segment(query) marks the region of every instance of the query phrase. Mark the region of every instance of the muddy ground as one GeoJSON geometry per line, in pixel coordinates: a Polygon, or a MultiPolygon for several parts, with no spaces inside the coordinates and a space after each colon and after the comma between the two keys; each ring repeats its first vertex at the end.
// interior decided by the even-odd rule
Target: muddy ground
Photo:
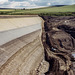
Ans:
{"type": "Polygon", "coordinates": [[[42,35],[42,41],[44,48],[45,55],[45,59],[48,63],[49,61],[49,68],[48,72],[45,73],[45,75],[75,75],[75,16],[67,16],[61,17],[63,16],[58,17],[42,16],[42,18],[43,18],[45,22],[44,23],[43,29],[41,30],[43,30],[42,35]]]}

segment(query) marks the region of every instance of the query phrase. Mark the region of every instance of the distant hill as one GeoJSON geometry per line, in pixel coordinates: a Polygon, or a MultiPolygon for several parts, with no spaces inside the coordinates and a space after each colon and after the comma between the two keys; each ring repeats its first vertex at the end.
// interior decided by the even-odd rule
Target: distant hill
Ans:
{"type": "Polygon", "coordinates": [[[16,9],[14,8],[0,8],[1,9],[16,9]]]}
{"type": "Polygon", "coordinates": [[[51,7],[58,7],[67,6],[65,5],[55,5],[53,6],[51,7]]]}
{"type": "Polygon", "coordinates": [[[6,8],[1,8],[0,10],[0,14],[14,15],[41,15],[39,14],[45,15],[43,14],[48,15],[57,15],[55,14],[60,15],[65,15],[63,14],[69,15],[67,14],[72,15],[72,14],[75,15],[75,5],[54,5],[56,6],[45,7],[41,8],[29,9],[23,9],[25,10],[21,9],[18,9],[14,10],[16,9],[12,9],[8,8],[10,9],[6,8]]]}
{"type": "Polygon", "coordinates": [[[1,9],[11,9],[9,8],[0,8],[1,9]]]}

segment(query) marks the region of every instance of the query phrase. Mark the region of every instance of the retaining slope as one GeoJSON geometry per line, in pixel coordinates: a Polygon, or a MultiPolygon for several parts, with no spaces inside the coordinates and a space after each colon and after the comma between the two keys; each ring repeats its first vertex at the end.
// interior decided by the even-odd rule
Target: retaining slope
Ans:
{"type": "MultiPolygon", "coordinates": [[[[9,32],[5,31],[2,32],[7,33],[8,33],[8,35],[10,34],[11,39],[10,42],[8,38],[8,42],[7,42],[4,44],[0,46],[0,75],[44,75],[44,73],[48,71],[48,67],[49,65],[44,59],[44,51],[41,41],[41,31],[40,27],[37,27],[40,25],[41,26],[39,23],[39,25],[35,25],[33,26],[31,30],[32,30],[32,32],[24,33],[22,37],[22,35],[19,35],[19,37],[15,37],[17,38],[15,39],[11,37],[13,34],[17,35],[18,36],[17,34],[14,34],[17,32],[18,33],[23,34],[19,32],[21,31],[20,30],[24,32],[23,29],[19,29],[9,30],[7,31],[9,32]],[[15,33],[14,32],[12,35],[9,31],[16,32],[15,33]]],[[[6,36],[5,36],[4,39],[8,37],[6,36]]],[[[31,27],[30,25],[29,27],[31,27]]]]}
{"type": "Polygon", "coordinates": [[[30,33],[38,30],[41,29],[41,24],[42,22],[38,16],[36,17],[37,16],[33,17],[28,17],[18,18],[20,17],[16,18],[0,18],[0,45],[2,45],[12,40],[22,36],[30,33]]]}
{"type": "MultiPolygon", "coordinates": [[[[41,31],[42,30],[39,30],[34,32],[21,37],[14,40],[1,46],[0,49],[0,75],[37,75],[37,74],[39,67],[39,65],[40,67],[42,62],[42,64],[47,62],[44,61],[44,52],[43,47],[41,43],[40,38],[41,38],[39,34],[41,31]]],[[[44,64],[45,65],[41,68],[44,68],[41,70],[40,69],[41,73],[41,74],[44,73],[45,69],[44,66],[47,66],[44,64]],[[44,70],[44,71],[42,71],[43,70],[44,70]]]]}

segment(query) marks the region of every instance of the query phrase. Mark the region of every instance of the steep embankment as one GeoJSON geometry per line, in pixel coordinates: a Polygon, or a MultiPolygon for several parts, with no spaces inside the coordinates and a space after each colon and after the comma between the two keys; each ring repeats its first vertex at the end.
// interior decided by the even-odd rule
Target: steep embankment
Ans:
{"type": "Polygon", "coordinates": [[[46,21],[44,22],[43,20],[42,27],[42,38],[41,35],[41,29],[38,30],[29,34],[22,36],[5,44],[1,46],[0,47],[0,75],[74,75],[75,73],[75,60],[74,56],[75,48],[75,34],[74,36],[75,32],[75,19],[74,19],[75,17],[57,17],[43,16],[42,18],[46,21]],[[41,41],[42,39],[42,43],[41,41]],[[43,42],[43,46],[42,44],[43,42]],[[44,57],[45,55],[45,59],[44,57]]]}
{"type": "Polygon", "coordinates": [[[48,69],[48,64],[45,63],[47,63],[44,59],[44,52],[43,47],[41,43],[41,39],[39,38],[41,38],[40,34],[41,30],[36,31],[34,32],[21,37],[14,40],[5,44],[0,47],[0,75],[37,75],[44,74],[48,69]]]}
{"type": "Polygon", "coordinates": [[[10,41],[22,36],[30,33],[38,30],[41,29],[41,22],[40,17],[36,16],[38,15],[32,16],[23,16],[19,15],[21,16],[16,15],[18,16],[14,15],[16,16],[11,15],[13,16],[6,15],[4,16],[0,16],[0,46],[10,41]],[[6,37],[5,38],[5,36],[6,36],[6,37]]]}
{"type": "Polygon", "coordinates": [[[48,64],[44,59],[44,52],[43,47],[41,41],[41,22],[40,17],[36,16],[10,16],[6,15],[8,16],[0,16],[0,75],[36,75],[45,74],[43,73],[47,72],[48,68],[48,64]]]}
{"type": "Polygon", "coordinates": [[[74,55],[75,49],[75,17],[71,16],[73,17],[54,17],[46,16],[42,16],[42,17],[45,21],[43,27],[42,40],[45,52],[45,58],[48,63],[49,61],[49,68],[48,72],[44,73],[47,75],[75,75],[75,53],[74,55]]]}

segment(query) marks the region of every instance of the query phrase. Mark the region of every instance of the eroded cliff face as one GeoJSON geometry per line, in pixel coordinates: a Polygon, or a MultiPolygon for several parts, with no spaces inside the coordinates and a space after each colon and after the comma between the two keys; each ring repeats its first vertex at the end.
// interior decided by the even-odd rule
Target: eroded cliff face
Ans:
{"type": "Polygon", "coordinates": [[[42,17],[44,20],[45,21],[42,29],[43,30],[42,35],[42,40],[44,48],[45,55],[45,59],[48,63],[49,61],[49,70],[44,74],[47,75],[75,75],[75,54],[74,56],[75,48],[75,18],[74,16],[70,17],[54,17],[46,16],[42,16],[42,17]]]}

